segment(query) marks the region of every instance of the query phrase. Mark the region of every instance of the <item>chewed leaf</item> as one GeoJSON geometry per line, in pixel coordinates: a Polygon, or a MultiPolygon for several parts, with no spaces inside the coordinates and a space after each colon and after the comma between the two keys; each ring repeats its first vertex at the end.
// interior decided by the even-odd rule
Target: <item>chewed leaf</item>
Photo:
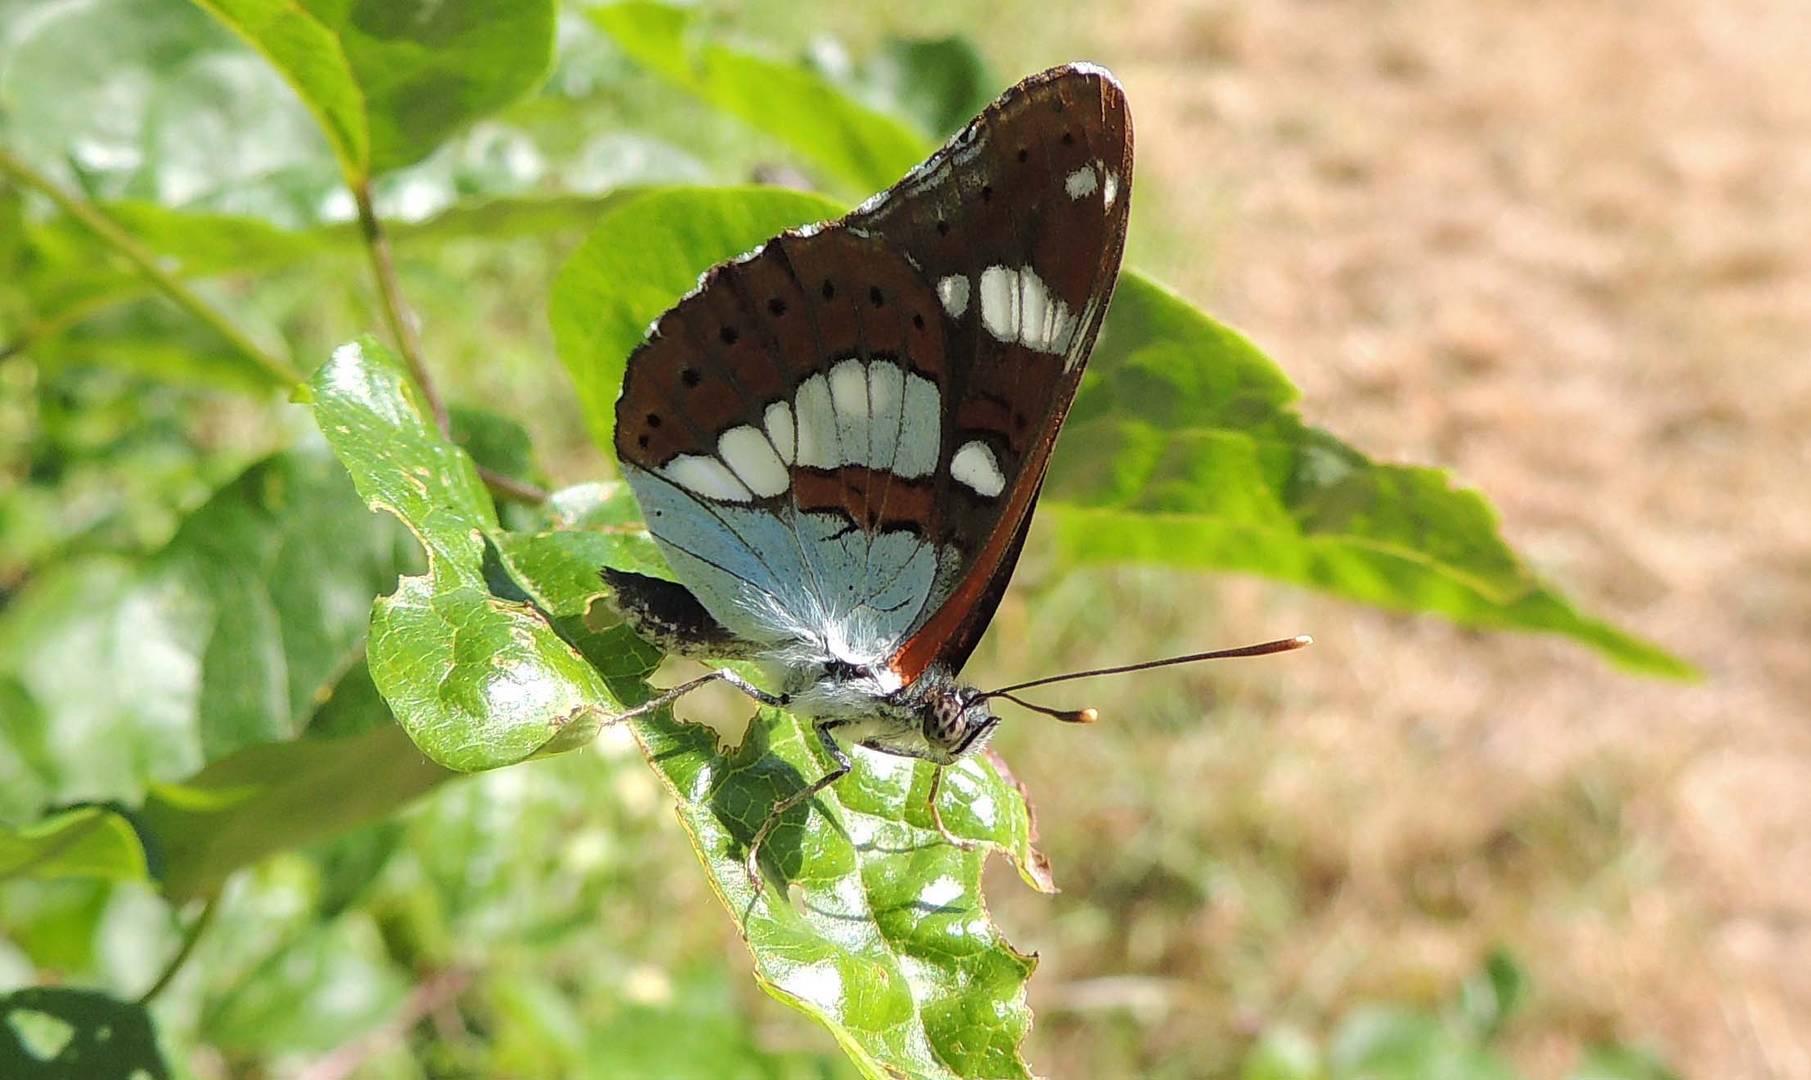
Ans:
{"type": "MultiPolygon", "coordinates": [[[[678,812],[716,892],[742,928],[762,986],[779,999],[820,1020],[868,1075],[953,1078],[1029,1076],[1018,1047],[1032,1021],[1023,990],[1036,960],[1014,950],[988,916],[979,889],[985,850],[966,851],[945,842],[933,828],[927,807],[931,766],[856,749],[854,771],[811,802],[788,813],[762,849],[768,884],[757,893],[743,865],[746,846],[774,803],[823,774],[829,766],[804,726],[783,711],[762,710],[739,748],[725,752],[710,729],[676,721],[667,713],[635,721],[634,735],[678,804],[678,812]]],[[[1007,852],[1030,883],[1049,888],[1025,803],[1016,785],[986,758],[971,758],[948,770],[939,804],[944,823],[955,835],[1007,852]]]]}
{"type": "MultiPolygon", "coordinates": [[[[405,729],[429,758],[450,769],[469,771],[509,764],[546,749],[582,741],[618,710],[624,685],[612,686],[588,658],[594,650],[565,619],[576,614],[551,598],[533,595],[511,563],[514,556],[535,546],[505,535],[471,459],[427,420],[399,363],[385,348],[370,340],[342,347],[308,384],[317,421],[369,506],[395,514],[412,530],[430,556],[428,574],[404,579],[395,593],[376,602],[367,653],[373,680],[405,729]]],[[[632,686],[652,667],[645,652],[630,652],[631,640],[621,642],[630,661],[609,672],[632,686]]],[[[592,550],[592,569],[612,560],[608,551],[592,550]]]]}
{"type": "Polygon", "coordinates": [[[142,1077],[146,1080],[166,1080],[171,1074],[159,1048],[148,1010],[144,1004],[121,1001],[99,991],[62,987],[31,987],[0,995],[0,1077],[142,1077]]]}

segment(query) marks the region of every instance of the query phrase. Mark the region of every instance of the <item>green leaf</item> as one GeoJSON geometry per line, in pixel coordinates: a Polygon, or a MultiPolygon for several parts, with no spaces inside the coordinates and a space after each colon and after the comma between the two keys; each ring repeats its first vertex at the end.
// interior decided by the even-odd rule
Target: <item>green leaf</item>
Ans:
{"type": "Polygon", "coordinates": [[[1501,537],[1494,512],[1478,493],[1454,487],[1439,470],[1378,464],[1328,433],[1304,425],[1293,407],[1296,392],[1272,362],[1239,336],[1148,280],[1126,273],[1047,480],[1039,518],[1073,558],[1252,572],[1397,610],[1436,612],[1467,626],[1557,632],[1594,647],[1632,672],[1688,677],[1692,668],[1646,641],[1582,614],[1527,570],[1501,537]]]}
{"type": "MultiPolygon", "coordinates": [[[[1014,1077],[1030,1075],[1017,1049],[1032,1020],[1023,991],[1036,959],[1014,951],[988,916],[979,891],[984,851],[965,851],[947,844],[935,833],[926,807],[931,765],[857,749],[854,771],[805,807],[792,810],[763,846],[762,861],[782,870],[791,892],[772,882],[757,896],[741,860],[771,805],[827,770],[821,750],[799,722],[778,710],[762,710],[739,748],[726,752],[710,729],[675,721],[668,710],[632,721],[636,739],[679,806],[679,816],[717,894],[737,921],[753,955],[757,980],[773,996],[824,1023],[865,1074],[878,1077],[1014,1077]]],[[[1009,853],[1035,887],[1051,888],[1042,858],[1032,847],[1029,813],[1017,787],[992,758],[970,758],[948,770],[939,806],[952,832],[1009,853]]]]}
{"type": "Polygon", "coordinates": [[[0,996],[0,1075],[13,1080],[169,1080],[170,1072],[163,1059],[148,1012],[143,1005],[123,1002],[97,991],[57,987],[33,987],[0,996]]]}
{"type": "Polygon", "coordinates": [[[295,738],[364,647],[369,600],[391,584],[408,559],[400,530],[367,514],[336,462],[319,446],[277,455],[253,466],[189,516],[163,550],[138,566],[116,559],[73,560],[38,578],[0,615],[0,666],[43,710],[52,783],[46,796],[66,801],[116,798],[136,802],[147,780],[177,778],[250,745],[295,738]]]}
{"type": "Polygon", "coordinates": [[[47,744],[48,732],[43,711],[25,688],[11,676],[0,676],[0,827],[30,819],[45,802],[51,789],[55,770],[47,744]]]}
{"type": "Polygon", "coordinates": [[[369,914],[355,911],[323,925],[308,926],[299,937],[270,953],[258,967],[235,982],[229,994],[212,1004],[200,1024],[207,1040],[229,1050],[244,1052],[325,1053],[375,1029],[400,1006],[408,991],[408,980],[387,955],[382,937],[369,914]]]}
{"type": "Polygon", "coordinates": [[[893,112],[914,118],[922,130],[940,137],[952,136],[996,97],[1001,84],[973,42],[959,34],[936,38],[889,38],[861,69],[860,84],[870,89],[872,94],[892,103],[893,112]]]}
{"type": "Polygon", "coordinates": [[[53,879],[69,877],[124,881],[140,881],[148,879],[146,851],[133,825],[121,814],[105,807],[83,806],[58,812],[19,830],[0,828],[0,882],[17,878],[53,879]]]}
{"type": "Polygon", "coordinates": [[[688,9],[637,0],[593,9],[589,14],[629,57],[679,88],[789,146],[836,181],[848,193],[864,192],[894,181],[924,156],[924,137],[894,117],[862,105],[841,94],[832,83],[799,64],[767,59],[711,43],[688,41],[694,14],[688,9]]]}
{"type": "Polygon", "coordinates": [[[574,383],[588,425],[599,446],[611,447],[615,405],[629,353],[641,342],[651,321],[695,285],[700,272],[714,264],[747,251],[781,230],[839,214],[839,205],[823,197],[777,188],[677,188],[650,192],[625,199],[607,212],[560,272],[551,299],[551,317],[558,353],[574,383]]]}
{"type": "Polygon", "coordinates": [[[194,0],[261,53],[292,87],[314,116],[347,178],[367,177],[372,157],[372,133],[364,93],[340,39],[319,17],[294,0],[194,0]]]}
{"type": "Polygon", "coordinates": [[[1679,1080],[1679,1074],[1658,1057],[1646,1050],[1619,1043],[1606,1043],[1591,1047],[1580,1066],[1570,1074],[1569,1080],[1679,1080]]]}
{"type": "Polygon", "coordinates": [[[1319,1048],[1311,1037],[1299,1029],[1288,1025],[1267,1027],[1247,1053],[1241,1064],[1239,1075],[1242,1080],[1324,1080],[1326,1073],[1319,1048]]]}
{"type": "Polygon", "coordinates": [[[1528,993],[1527,976],[1519,963],[1506,950],[1496,949],[1489,954],[1480,969],[1467,978],[1460,988],[1458,1003],[1459,1016],[1479,1039],[1490,1039],[1497,1035],[1525,1002],[1528,993]]]}
{"type": "Polygon", "coordinates": [[[178,901],[215,892],[233,871],[282,851],[309,844],[387,817],[454,775],[424,758],[401,728],[385,719],[359,734],[330,738],[315,737],[249,747],[180,782],[154,785],[141,814],[145,827],[157,838],[164,861],[163,885],[166,895],[178,901]]]}
{"type": "Polygon", "coordinates": [[[539,83],[552,61],[555,23],[553,0],[197,0],[254,46],[284,75],[321,123],[350,183],[358,184],[372,175],[417,162],[471,120],[509,104],[539,83]]]}
{"type": "Polygon", "coordinates": [[[1333,1038],[1330,1052],[1331,1074],[1334,1080],[1515,1080],[1514,1074],[1501,1059],[1468,1040],[1460,1037],[1433,1016],[1403,1008],[1370,1006],[1356,1009],[1344,1019],[1333,1038]]]}
{"type": "MultiPolygon", "coordinates": [[[[309,383],[315,418],[369,506],[396,514],[413,532],[428,554],[428,574],[403,579],[396,592],[376,602],[367,655],[374,682],[416,744],[440,765],[463,772],[495,767],[586,739],[616,710],[623,691],[633,688],[650,665],[637,656],[600,674],[553,620],[584,616],[574,596],[531,596],[508,565],[520,542],[506,538],[471,459],[424,418],[418,393],[388,349],[368,340],[340,348],[309,383]]],[[[591,574],[606,562],[590,563],[591,574]]]]}

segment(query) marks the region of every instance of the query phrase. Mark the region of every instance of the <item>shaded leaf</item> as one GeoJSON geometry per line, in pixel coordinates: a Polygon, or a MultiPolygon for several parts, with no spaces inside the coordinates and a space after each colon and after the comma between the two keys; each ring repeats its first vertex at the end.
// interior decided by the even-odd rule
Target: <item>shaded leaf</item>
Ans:
{"type": "Polygon", "coordinates": [[[359,912],[304,929],[299,937],[270,953],[255,969],[236,980],[230,993],[212,1003],[200,1023],[205,1038],[227,1050],[246,1052],[318,1053],[329,1051],[379,1026],[403,1001],[410,985],[404,973],[388,958],[382,938],[370,915],[359,912]]]}
{"type": "Polygon", "coordinates": [[[829,80],[797,63],[772,60],[715,44],[690,40],[693,11],[665,4],[634,0],[593,9],[589,14],[626,54],[673,85],[789,146],[851,193],[870,190],[896,179],[924,156],[923,136],[893,116],[862,105],[841,94],[829,80]]]}
{"type": "Polygon", "coordinates": [[[141,1004],[123,1002],[97,991],[57,987],[34,987],[0,995],[0,1075],[15,1080],[166,1080],[171,1074],[160,1052],[148,1012],[141,1004]]]}
{"type": "Polygon", "coordinates": [[[53,879],[71,877],[123,881],[145,880],[149,876],[145,848],[132,824],[119,812],[100,806],[83,806],[54,813],[21,829],[0,828],[0,882],[17,878],[53,879]]]}
{"type": "Polygon", "coordinates": [[[252,44],[284,75],[321,123],[350,183],[418,161],[465,124],[516,99],[539,83],[552,61],[555,11],[551,0],[288,0],[197,0],[252,44]]]}
{"type": "Polygon", "coordinates": [[[583,610],[562,609],[567,597],[532,597],[508,565],[517,542],[507,541],[470,457],[425,420],[417,393],[394,357],[382,346],[368,340],[340,348],[309,383],[315,418],[370,507],[391,512],[409,526],[428,553],[428,574],[403,579],[395,593],[379,599],[372,616],[368,660],[374,682],[416,744],[439,764],[462,772],[490,768],[589,737],[615,710],[624,688],[607,685],[606,676],[619,677],[631,688],[650,665],[634,658],[600,674],[552,620],[583,616],[583,610]]]}
{"type": "Polygon", "coordinates": [[[165,894],[178,901],[215,892],[233,871],[276,853],[335,836],[352,828],[388,817],[454,774],[427,760],[379,707],[380,720],[361,733],[339,737],[315,737],[249,747],[178,783],[154,784],[141,814],[146,828],[157,838],[164,860],[163,883],[165,894]]]}
{"type": "Polygon", "coordinates": [[[996,97],[1001,84],[973,42],[964,36],[954,35],[936,38],[888,38],[859,71],[859,85],[891,105],[893,112],[913,118],[923,131],[941,139],[954,134],[996,97]]]}

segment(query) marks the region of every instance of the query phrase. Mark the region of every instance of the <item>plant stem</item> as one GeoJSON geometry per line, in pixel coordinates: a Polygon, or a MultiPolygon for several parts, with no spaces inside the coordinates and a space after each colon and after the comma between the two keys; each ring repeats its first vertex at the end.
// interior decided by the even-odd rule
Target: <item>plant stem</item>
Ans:
{"type": "Polygon", "coordinates": [[[383,302],[384,313],[392,335],[418,387],[426,399],[438,427],[443,435],[450,433],[448,413],[424,362],[413,319],[401,294],[387,237],[374,208],[369,180],[359,179],[351,183],[357,207],[360,225],[383,302]]]}
{"type": "Polygon", "coordinates": [[[201,912],[187,930],[179,948],[154,983],[140,998],[138,1002],[141,1006],[148,1005],[158,996],[175,977],[187,960],[204,931],[211,923],[219,902],[219,893],[209,896],[201,912]]]}
{"type": "Polygon", "coordinates": [[[476,467],[481,479],[494,495],[528,505],[538,505],[544,503],[551,497],[549,492],[539,486],[517,480],[480,465],[476,467]]]}
{"type": "Polygon", "coordinates": [[[24,185],[43,194],[130,262],[153,285],[169,299],[208,325],[248,358],[286,386],[301,382],[301,376],[288,363],[251,340],[239,327],[162,265],[157,255],[142,245],[92,203],[66,191],[49,178],[4,148],[0,148],[0,170],[11,175],[24,185]]]}

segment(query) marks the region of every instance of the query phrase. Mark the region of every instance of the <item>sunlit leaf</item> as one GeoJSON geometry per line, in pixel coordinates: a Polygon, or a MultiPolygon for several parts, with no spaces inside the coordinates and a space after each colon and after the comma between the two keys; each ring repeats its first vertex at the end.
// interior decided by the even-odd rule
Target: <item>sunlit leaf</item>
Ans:
{"type": "MultiPolygon", "coordinates": [[[[1023,992],[1035,960],[1014,950],[988,916],[979,891],[983,853],[947,845],[934,830],[926,806],[931,766],[857,749],[855,771],[776,827],[761,853],[764,863],[781,871],[790,887],[770,883],[757,896],[742,863],[747,844],[775,801],[821,775],[830,765],[800,722],[777,710],[762,710],[738,749],[724,750],[710,729],[674,721],[667,713],[634,722],[635,735],[679,806],[679,815],[717,893],[742,929],[761,985],[775,997],[819,1019],[869,1076],[1006,1077],[1029,1075],[1017,1049],[1032,1020],[1023,992]]],[[[970,758],[947,772],[940,804],[945,823],[956,835],[986,841],[1013,856],[1029,882],[1048,888],[1041,857],[1031,848],[1030,821],[1021,794],[989,759],[970,758]]]]}
{"type": "Polygon", "coordinates": [[[830,81],[796,63],[772,60],[715,44],[691,40],[692,11],[670,5],[634,0],[593,9],[589,14],[631,58],[678,87],[788,145],[851,193],[873,188],[874,176],[896,179],[923,156],[923,136],[894,117],[862,105],[841,94],[830,81]]]}
{"type": "Polygon", "coordinates": [[[354,182],[420,160],[463,125],[520,97],[543,78],[552,60],[555,9],[551,0],[258,0],[197,0],[256,47],[291,83],[322,124],[349,180],[354,182]]]}
{"type": "Polygon", "coordinates": [[[360,82],[338,35],[315,13],[294,0],[194,0],[257,49],[290,84],[315,117],[347,177],[368,176],[372,157],[372,128],[360,82]]]}
{"type": "MultiPolygon", "coordinates": [[[[436,763],[467,772],[520,761],[559,740],[582,741],[617,710],[623,687],[613,689],[553,620],[583,616],[583,611],[560,610],[559,598],[531,596],[507,566],[516,542],[505,540],[493,506],[471,459],[424,418],[417,393],[396,358],[370,340],[340,348],[309,383],[315,418],[369,506],[392,513],[409,526],[428,554],[428,574],[403,579],[395,593],[379,599],[372,617],[368,658],[373,680],[409,735],[436,763]]],[[[604,671],[633,686],[649,665],[631,663],[604,671]]]]}
{"type": "Polygon", "coordinates": [[[126,818],[114,810],[97,806],[85,806],[54,813],[28,826],[16,830],[0,827],[0,882],[17,878],[51,879],[68,877],[95,878],[118,881],[145,880],[148,872],[146,851],[136,831],[126,818]]]}
{"type": "Polygon", "coordinates": [[[168,1080],[170,1075],[145,1006],[124,1002],[98,991],[59,987],[33,987],[0,996],[0,1076],[22,1080],[124,1080],[168,1080]]]}

